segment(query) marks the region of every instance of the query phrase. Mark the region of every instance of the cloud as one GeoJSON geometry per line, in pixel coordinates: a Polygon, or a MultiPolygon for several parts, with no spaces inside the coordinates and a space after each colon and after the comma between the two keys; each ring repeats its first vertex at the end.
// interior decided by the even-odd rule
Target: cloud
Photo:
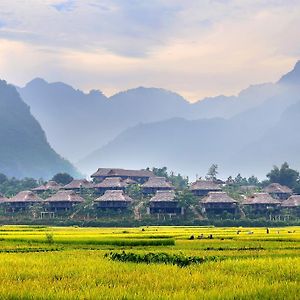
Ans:
{"type": "Polygon", "coordinates": [[[0,42],[0,64],[3,75],[13,82],[22,83],[36,76],[46,77],[50,81],[63,80],[83,89],[100,88],[108,93],[141,85],[162,87],[177,91],[192,100],[221,93],[229,94],[236,93],[242,88],[254,83],[277,80],[281,74],[287,71],[300,56],[300,45],[297,40],[300,33],[300,2],[295,0],[189,0],[185,1],[175,0],[97,0],[78,1],[40,0],[17,1],[1,0],[0,5],[0,42]]]}
{"type": "Polygon", "coordinates": [[[52,8],[53,6],[57,11],[61,12],[68,11],[66,12],[72,11],[75,7],[75,1],[73,0],[67,0],[69,1],[59,2],[61,3],[52,4],[52,8]]]}

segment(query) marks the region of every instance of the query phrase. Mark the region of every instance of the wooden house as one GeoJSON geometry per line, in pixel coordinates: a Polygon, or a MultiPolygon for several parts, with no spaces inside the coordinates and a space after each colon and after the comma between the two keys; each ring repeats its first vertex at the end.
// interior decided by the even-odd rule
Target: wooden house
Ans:
{"type": "Polygon", "coordinates": [[[155,194],[157,190],[158,191],[162,191],[173,190],[175,189],[173,185],[169,182],[167,181],[165,177],[150,177],[146,183],[142,184],[142,192],[147,195],[150,194],[155,194]]]}
{"type": "Polygon", "coordinates": [[[179,202],[175,198],[175,192],[172,190],[168,190],[166,191],[157,191],[155,195],[149,200],[148,214],[166,214],[173,215],[182,214],[184,213],[184,209],[180,206],[179,202]]]}
{"type": "Polygon", "coordinates": [[[85,201],[84,199],[73,191],[65,190],[60,190],[54,195],[53,195],[45,200],[46,206],[47,204],[47,210],[50,211],[56,212],[61,211],[67,211],[71,209],[75,206],[85,201]]]}
{"type": "Polygon", "coordinates": [[[13,197],[8,199],[4,202],[6,206],[6,211],[11,212],[16,212],[25,210],[36,204],[41,204],[45,201],[44,200],[31,191],[22,191],[13,197]]]}
{"type": "Polygon", "coordinates": [[[202,211],[207,213],[210,214],[210,213],[215,214],[222,214],[225,212],[235,214],[237,211],[237,206],[238,202],[227,195],[227,193],[223,192],[209,192],[207,196],[200,200],[200,206],[202,207],[202,211]]]}
{"type": "Polygon", "coordinates": [[[68,184],[64,186],[63,187],[64,190],[72,190],[78,192],[84,189],[93,189],[94,187],[93,183],[90,182],[85,179],[74,179],[68,184]]]}
{"type": "Polygon", "coordinates": [[[153,172],[152,172],[148,170],[128,170],[124,169],[108,168],[99,168],[95,173],[91,175],[95,182],[100,182],[104,180],[105,178],[110,177],[119,177],[124,180],[127,179],[131,179],[137,182],[142,183],[146,182],[149,178],[154,176],[153,172]]]}
{"type": "Polygon", "coordinates": [[[271,195],[273,198],[281,200],[285,200],[289,198],[293,193],[293,192],[289,187],[281,185],[278,183],[271,183],[271,184],[264,188],[263,191],[271,195]]]}
{"type": "Polygon", "coordinates": [[[300,217],[300,195],[292,195],[286,200],[285,200],[281,203],[281,207],[284,214],[293,215],[300,217]]]}
{"type": "Polygon", "coordinates": [[[128,184],[124,181],[123,181],[121,177],[106,177],[102,182],[94,184],[94,188],[98,193],[103,194],[108,190],[122,190],[124,191],[126,186],[128,186],[128,184]]]}
{"type": "Polygon", "coordinates": [[[269,193],[255,193],[251,196],[245,198],[242,202],[243,207],[247,209],[249,214],[250,213],[257,215],[274,212],[278,212],[281,202],[277,199],[272,198],[269,193]]]}
{"type": "Polygon", "coordinates": [[[48,191],[50,191],[51,192],[60,190],[62,187],[63,186],[54,181],[50,181],[48,182],[44,185],[42,185],[31,190],[34,192],[41,193],[48,191]]]}
{"type": "Polygon", "coordinates": [[[190,191],[196,196],[201,197],[208,195],[209,192],[218,192],[222,191],[221,186],[221,185],[213,181],[205,180],[197,180],[196,182],[192,183],[190,187],[190,191]]]}
{"type": "Polygon", "coordinates": [[[104,193],[105,194],[94,200],[95,206],[95,208],[101,210],[105,210],[120,211],[129,209],[131,204],[134,200],[123,192],[125,191],[119,190],[108,190],[104,193]]]}

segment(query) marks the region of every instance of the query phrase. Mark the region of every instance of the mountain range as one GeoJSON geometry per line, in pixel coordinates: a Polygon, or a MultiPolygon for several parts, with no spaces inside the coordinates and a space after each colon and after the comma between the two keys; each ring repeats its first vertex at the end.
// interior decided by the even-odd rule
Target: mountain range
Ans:
{"type": "Polygon", "coordinates": [[[79,175],[75,168],[69,162],[58,155],[50,146],[47,141],[45,134],[40,125],[31,114],[28,106],[23,102],[14,86],[8,84],[1,79],[0,84],[0,172],[9,176],[20,177],[30,177],[41,178],[39,177],[49,178],[58,172],[67,172],[73,175],[79,175]]]}
{"type": "Polygon", "coordinates": [[[295,129],[299,127],[300,120],[298,116],[300,96],[300,62],[298,62],[292,71],[283,76],[278,82],[254,85],[242,91],[236,96],[220,96],[203,99],[192,104],[176,93],[162,89],[141,87],[122,92],[108,98],[101,91],[95,90],[85,93],[63,83],[49,83],[42,79],[34,79],[18,91],[46,132],[50,144],[61,154],[76,163],[80,170],[88,174],[100,166],[115,167],[140,168],[148,166],[167,166],[171,169],[192,176],[196,174],[204,174],[212,163],[220,164],[220,170],[224,176],[240,172],[247,175],[255,174],[262,177],[273,165],[287,161],[300,167],[296,153],[300,150],[295,129]]]}

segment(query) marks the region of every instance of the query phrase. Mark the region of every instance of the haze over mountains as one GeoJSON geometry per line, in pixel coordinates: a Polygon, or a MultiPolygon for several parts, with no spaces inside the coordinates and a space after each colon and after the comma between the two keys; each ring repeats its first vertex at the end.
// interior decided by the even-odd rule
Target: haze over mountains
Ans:
{"type": "Polygon", "coordinates": [[[156,88],[138,88],[119,93],[107,99],[99,90],[85,93],[63,83],[48,83],[42,79],[35,79],[22,88],[18,88],[22,97],[46,132],[49,141],[56,151],[74,162],[80,161],[78,165],[87,175],[100,166],[115,167],[140,168],[148,166],[167,166],[171,169],[192,176],[196,174],[204,174],[212,163],[219,163],[221,174],[225,176],[239,172],[248,175],[255,174],[262,177],[273,165],[287,161],[299,168],[300,164],[298,155],[300,148],[297,129],[300,124],[299,112],[300,90],[300,61],[293,70],[284,76],[276,83],[259,84],[244,90],[238,95],[229,97],[221,96],[205,99],[192,104],[176,93],[156,88]]]}
{"type": "Polygon", "coordinates": [[[51,148],[41,127],[31,114],[28,106],[22,100],[14,87],[1,80],[0,83],[0,166],[0,172],[9,176],[22,177],[49,178],[59,171],[68,172],[73,175],[78,174],[74,167],[67,161],[62,158],[51,148]]]}

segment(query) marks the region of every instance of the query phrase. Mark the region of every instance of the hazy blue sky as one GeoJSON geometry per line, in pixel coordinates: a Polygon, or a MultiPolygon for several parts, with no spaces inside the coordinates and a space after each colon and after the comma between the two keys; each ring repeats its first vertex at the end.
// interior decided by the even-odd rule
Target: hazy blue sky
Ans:
{"type": "Polygon", "coordinates": [[[207,96],[222,94],[233,94],[251,84],[277,80],[280,75],[288,71],[300,57],[300,0],[164,0],[71,0],[67,1],[55,0],[0,0],[0,77],[14,83],[21,85],[33,78],[39,76],[51,81],[64,81],[84,90],[99,88],[107,94],[137,86],[153,86],[166,88],[179,92],[191,101],[207,96]]]}

